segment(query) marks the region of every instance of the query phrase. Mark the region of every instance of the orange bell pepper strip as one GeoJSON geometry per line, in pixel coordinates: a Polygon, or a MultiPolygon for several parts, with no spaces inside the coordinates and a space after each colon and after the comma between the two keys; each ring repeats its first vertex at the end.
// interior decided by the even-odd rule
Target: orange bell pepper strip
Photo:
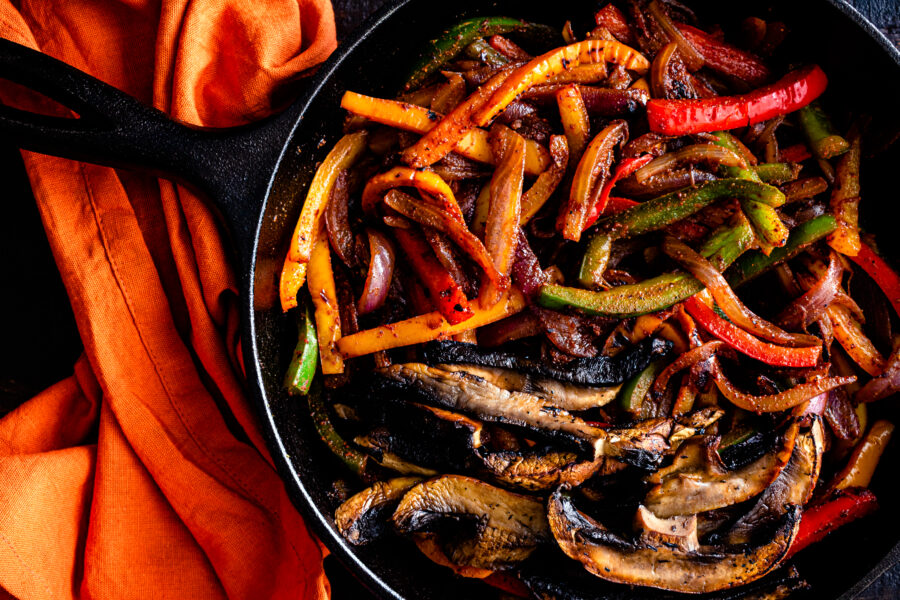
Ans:
{"type": "Polygon", "coordinates": [[[417,233],[410,230],[396,228],[393,232],[411,267],[425,287],[433,304],[447,321],[454,325],[469,319],[473,314],[466,296],[459,285],[445,268],[438,261],[427,242],[417,233]]]}
{"type": "Polygon", "coordinates": [[[473,305],[474,316],[456,325],[450,323],[437,311],[390,324],[384,325],[343,337],[338,342],[338,349],[345,358],[356,357],[380,351],[441,339],[449,339],[454,335],[492,323],[517,313],[524,309],[526,305],[525,297],[512,286],[499,302],[488,308],[473,305]]]}
{"type": "MultiPolygon", "coordinates": [[[[442,118],[441,114],[418,105],[367,96],[347,90],[342,98],[341,105],[343,109],[372,121],[415,133],[424,134],[433,129],[442,118]]],[[[490,148],[487,131],[476,127],[468,131],[456,144],[452,149],[462,156],[483,163],[492,164],[496,162],[490,148]]],[[[526,140],[526,161],[525,170],[527,174],[535,176],[543,172],[550,164],[550,157],[546,149],[533,140],[526,140]]]]}
{"type": "Polygon", "coordinates": [[[609,181],[605,182],[598,199],[588,214],[584,227],[584,231],[594,224],[600,216],[606,211],[612,189],[619,180],[626,178],[651,161],[655,158],[651,154],[647,154],[639,157],[625,158],[620,162],[609,181]]]}
{"type": "Polygon", "coordinates": [[[811,367],[817,365],[821,352],[821,346],[797,347],[785,347],[762,341],[717,315],[713,309],[702,301],[695,295],[685,301],[684,305],[689,314],[705,329],[716,338],[720,339],[739,352],[770,365],[794,367],[811,367]]]}
{"type": "Polygon", "coordinates": [[[592,40],[578,42],[552,50],[532,60],[513,71],[493,94],[487,102],[473,117],[473,122],[479,126],[484,126],[500,113],[518,96],[532,86],[547,82],[555,76],[580,65],[602,62],[611,62],[643,75],[649,70],[650,63],[644,56],[632,48],[614,40],[592,40]]]}
{"type": "Polygon", "coordinates": [[[826,308],[826,313],[832,324],[834,338],[854,361],[871,376],[876,377],[882,373],[886,365],[886,361],[871,341],[864,333],[860,325],[853,317],[849,309],[845,306],[834,303],[826,308]]]}
{"type": "Polygon", "coordinates": [[[282,309],[286,311],[297,306],[296,295],[304,283],[306,272],[306,263],[309,262],[314,242],[323,219],[324,210],[335,182],[340,172],[352,165],[366,146],[367,132],[358,132],[346,135],[338,141],[317,170],[311,183],[291,239],[281,276],[279,288],[282,309]]]}
{"type": "Polygon", "coordinates": [[[838,226],[829,236],[827,240],[829,245],[835,250],[849,257],[854,257],[859,253],[861,246],[858,223],[858,210],[860,198],[859,174],[861,153],[860,142],[860,136],[858,133],[849,139],[850,143],[849,150],[840,157],[835,168],[835,184],[833,188],[830,203],[831,210],[835,217],[838,226]]]}
{"type": "Polygon", "coordinates": [[[441,177],[432,171],[419,171],[406,167],[398,166],[384,173],[379,174],[371,178],[366,185],[362,194],[362,207],[364,212],[369,215],[373,215],[377,204],[388,190],[400,187],[414,187],[436,198],[446,214],[459,221],[464,222],[462,213],[451,189],[441,177]]]}
{"type": "Polygon", "coordinates": [[[525,225],[544,205],[562,181],[565,175],[569,161],[569,151],[565,136],[557,135],[551,135],[549,145],[553,163],[545,171],[540,174],[530,188],[523,194],[521,204],[520,225],[525,225]]]}
{"type": "Polygon", "coordinates": [[[454,146],[460,141],[465,134],[476,126],[472,120],[472,115],[477,112],[510,75],[511,69],[506,68],[500,71],[459,104],[413,145],[405,149],[402,154],[402,160],[414,168],[422,168],[431,165],[453,150],[454,146]]]}
{"type": "Polygon", "coordinates": [[[863,269],[875,282],[884,293],[897,314],[900,315],[900,276],[879,256],[873,250],[868,244],[861,243],[858,255],[848,257],[863,269]]]}
{"type": "Polygon", "coordinates": [[[563,87],[556,94],[556,100],[558,105],[560,117],[568,145],[570,157],[574,164],[579,161],[589,140],[590,131],[589,118],[585,104],[578,87],[574,83],[563,87]]]}
{"type": "Polygon", "coordinates": [[[318,341],[321,367],[323,374],[338,374],[344,371],[343,357],[337,351],[335,344],[341,337],[340,313],[331,263],[331,251],[324,227],[320,227],[308,265],[307,284],[315,309],[314,315],[318,341]]]}

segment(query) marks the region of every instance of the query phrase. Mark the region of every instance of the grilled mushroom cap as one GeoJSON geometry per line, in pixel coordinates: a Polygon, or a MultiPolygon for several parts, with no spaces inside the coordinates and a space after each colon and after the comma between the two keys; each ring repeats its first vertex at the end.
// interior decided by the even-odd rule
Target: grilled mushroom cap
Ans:
{"type": "Polygon", "coordinates": [[[763,526],[781,516],[787,505],[804,505],[811,497],[819,476],[824,448],[824,432],[821,420],[816,418],[809,431],[799,434],[789,462],[779,476],[764,492],[751,510],[734,524],[726,536],[726,542],[732,544],[748,543],[763,526]]]}
{"type": "Polygon", "coordinates": [[[440,533],[442,549],[448,558],[456,565],[493,569],[508,567],[525,559],[543,542],[551,539],[543,503],[534,498],[510,492],[469,477],[453,475],[446,475],[422,483],[412,488],[402,499],[393,516],[394,524],[400,532],[409,534],[423,532],[440,533]],[[447,525],[452,523],[452,533],[447,525]]]}
{"type": "Polygon", "coordinates": [[[663,517],[696,514],[743,502],[763,492],[778,476],[787,463],[796,438],[798,426],[793,423],[783,435],[781,451],[766,453],[754,462],[729,472],[722,463],[716,450],[720,438],[701,438],[683,443],[671,465],[650,476],[648,481],[658,484],[648,492],[644,503],[656,516],[663,517]]]}
{"type": "Polygon", "coordinates": [[[392,512],[404,494],[412,487],[422,481],[421,477],[402,477],[384,481],[380,481],[351,497],[335,511],[335,525],[347,541],[354,545],[362,545],[374,540],[385,532],[392,512]]]}
{"type": "Polygon", "coordinates": [[[600,457],[591,461],[581,461],[576,453],[571,452],[547,450],[526,452],[506,451],[483,453],[482,458],[485,469],[496,482],[532,491],[547,490],[562,484],[577,486],[599,471],[606,460],[614,460],[607,457],[600,457]]]}
{"type": "Polygon", "coordinates": [[[693,551],[662,543],[652,543],[644,536],[632,541],[618,536],[576,508],[568,492],[559,490],[550,497],[548,512],[551,531],[563,552],[568,556],[581,562],[587,570],[603,579],[619,583],[652,587],[687,593],[703,593],[738,586],[761,577],[776,567],[786,554],[798,530],[800,518],[800,507],[793,506],[781,517],[766,543],[757,546],[722,548],[702,546],[693,551]]]}

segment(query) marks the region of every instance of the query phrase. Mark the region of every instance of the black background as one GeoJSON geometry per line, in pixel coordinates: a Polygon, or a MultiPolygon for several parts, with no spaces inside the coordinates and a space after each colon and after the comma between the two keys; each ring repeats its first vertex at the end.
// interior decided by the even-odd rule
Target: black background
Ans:
{"type": "MultiPolygon", "coordinates": [[[[0,221],[0,333],[0,414],[3,414],[42,389],[70,375],[74,362],[81,352],[81,344],[69,304],[46,239],[18,150],[0,138],[0,194],[5,215],[0,221]]],[[[849,0],[852,4],[877,25],[896,43],[900,44],[900,0],[849,0]]],[[[333,0],[339,41],[345,38],[382,4],[383,0],[333,0]]],[[[352,576],[332,559],[326,559],[326,569],[332,582],[334,600],[369,599],[370,595],[356,583],[352,576]]],[[[896,565],[859,596],[863,600],[900,598],[900,565],[896,565]]]]}

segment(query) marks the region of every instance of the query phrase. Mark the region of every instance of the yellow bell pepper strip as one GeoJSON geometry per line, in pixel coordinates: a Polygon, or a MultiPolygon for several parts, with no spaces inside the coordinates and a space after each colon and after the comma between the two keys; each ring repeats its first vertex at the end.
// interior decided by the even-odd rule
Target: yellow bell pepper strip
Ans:
{"type": "Polygon", "coordinates": [[[452,190],[440,176],[431,171],[421,171],[401,166],[397,166],[386,172],[376,175],[369,180],[362,193],[362,207],[364,212],[369,215],[374,215],[376,206],[388,190],[400,187],[414,187],[432,196],[436,197],[442,208],[451,217],[463,223],[463,216],[452,190]]]}
{"type": "Polygon", "coordinates": [[[501,159],[492,177],[490,185],[490,205],[485,230],[485,246],[498,272],[509,276],[518,242],[518,233],[521,210],[521,201],[524,173],[524,138],[510,129],[504,127],[498,130],[499,144],[503,147],[501,159]]]}
{"type": "Polygon", "coordinates": [[[649,94],[650,90],[649,83],[645,77],[640,77],[631,84],[628,89],[637,90],[641,90],[649,94]]]}
{"type": "Polygon", "coordinates": [[[544,205],[562,181],[565,175],[569,161],[569,150],[565,136],[551,135],[549,145],[552,162],[548,168],[540,174],[532,185],[522,196],[521,206],[520,225],[526,225],[531,219],[544,205]]]}
{"type": "Polygon", "coordinates": [[[457,56],[471,43],[479,38],[513,32],[517,32],[542,41],[549,41],[559,37],[551,28],[544,25],[531,23],[507,17],[493,16],[465,20],[447,29],[437,38],[429,42],[423,50],[404,87],[408,90],[416,87],[422,83],[432,74],[436,72],[445,64],[457,56]]]}
{"type": "Polygon", "coordinates": [[[605,127],[589,144],[576,168],[573,178],[568,201],[559,216],[557,227],[565,238],[572,241],[579,241],[591,209],[595,204],[595,189],[598,195],[601,190],[596,187],[601,186],[609,174],[609,169],[613,159],[613,149],[628,139],[628,129],[627,122],[623,120],[615,120],[605,127]]]}
{"type": "Polygon", "coordinates": [[[428,291],[431,302],[448,322],[455,325],[469,319],[473,314],[466,296],[458,283],[454,280],[450,274],[438,261],[428,244],[417,232],[396,228],[393,233],[404,253],[409,264],[414,272],[428,291]]]}
{"type": "Polygon", "coordinates": [[[336,349],[335,344],[341,337],[341,329],[340,314],[331,262],[330,249],[324,227],[320,227],[308,266],[307,284],[315,309],[315,317],[321,366],[323,374],[339,374],[344,372],[343,359],[336,349]]]}
{"type": "Polygon", "coordinates": [[[453,150],[457,143],[470,131],[477,128],[471,117],[487,102],[493,92],[499,88],[512,72],[509,68],[498,72],[467,98],[461,102],[413,145],[405,149],[401,156],[403,162],[415,168],[420,168],[429,166],[453,150]]]}
{"type": "Polygon", "coordinates": [[[871,341],[862,330],[861,326],[852,315],[848,308],[835,302],[826,308],[826,313],[832,324],[834,338],[852,359],[858,365],[871,376],[876,377],[882,373],[886,365],[886,361],[871,341]]]}
{"type": "MultiPolygon", "coordinates": [[[[348,91],[342,96],[341,107],[350,112],[376,122],[414,133],[424,134],[433,129],[442,118],[441,114],[420,106],[392,100],[377,98],[348,91]]],[[[451,149],[465,157],[482,163],[493,164],[495,160],[491,152],[487,131],[478,128],[468,131],[451,149]]],[[[544,147],[532,140],[526,140],[526,162],[525,171],[530,175],[538,175],[550,166],[550,156],[544,147]]]]}
{"type": "MultiPolygon", "coordinates": [[[[696,296],[691,296],[685,303],[685,307],[692,318],[712,335],[720,339],[739,352],[770,365],[794,367],[811,367],[817,364],[822,350],[821,346],[799,347],[786,347],[764,342],[722,318],[715,311],[696,296]]],[[[786,410],[783,408],[775,410],[786,410]]]]}
{"type": "Polygon", "coordinates": [[[784,195],[779,189],[764,184],[740,179],[722,179],[707,182],[698,186],[684,189],[647,201],[619,213],[600,219],[597,224],[599,230],[608,232],[618,238],[640,235],[661,229],[695,213],[718,200],[725,198],[738,198],[742,200],[752,200],[771,206],[779,206],[784,203],[784,195]]]}
{"type": "Polygon", "coordinates": [[[878,503],[875,495],[869,489],[846,489],[828,496],[827,500],[804,508],[797,534],[786,555],[784,560],[790,560],[796,553],[821,540],[834,530],[855,520],[870,514],[878,509],[878,503]]]}
{"type": "Polygon", "coordinates": [[[595,84],[606,78],[607,74],[607,68],[605,63],[589,64],[581,65],[555,75],[552,79],[548,81],[548,84],[595,84]]]}
{"type": "Polygon", "coordinates": [[[895,428],[891,422],[884,420],[879,420],[874,423],[869,431],[856,447],[850,457],[846,466],[835,476],[835,482],[832,487],[839,490],[858,487],[865,488],[869,486],[879,461],[892,435],[895,428]]]}
{"type": "Polygon", "coordinates": [[[862,268],[875,282],[884,293],[899,317],[900,315],[900,276],[867,244],[861,242],[859,253],[849,258],[862,268]]]}
{"type": "Polygon", "coordinates": [[[306,269],[305,264],[309,262],[313,246],[323,220],[323,214],[333,186],[340,172],[350,167],[366,147],[367,132],[357,132],[345,136],[338,141],[317,170],[312,180],[291,239],[280,281],[280,297],[282,309],[286,311],[297,306],[296,295],[304,283],[306,269]]]}
{"type": "Polygon", "coordinates": [[[369,456],[349,445],[336,431],[330,419],[325,402],[321,384],[316,381],[307,397],[309,411],[315,428],[320,438],[334,455],[339,459],[353,472],[364,479],[367,479],[366,469],[369,456]]]}
{"type": "Polygon", "coordinates": [[[563,87],[556,93],[556,97],[561,121],[568,145],[570,157],[574,165],[579,161],[588,143],[590,131],[589,119],[584,102],[578,87],[574,83],[563,87]]]}
{"type": "Polygon", "coordinates": [[[298,321],[298,341],[294,351],[292,360],[287,370],[284,382],[284,386],[290,396],[305,395],[309,392],[318,364],[318,345],[315,325],[307,305],[298,321]]]}
{"type": "Polygon", "coordinates": [[[837,133],[818,101],[799,109],[797,117],[812,150],[816,157],[822,159],[829,159],[844,153],[848,150],[850,146],[847,140],[837,133]]]}
{"type": "Polygon", "coordinates": [[[650,130],[659,133],[677,136],[734,129],[751,125],[793,112],[807,105],[823,93],[827,85],[827,77],[820,67],[813,65],[790,72],[777,82],[740,96],[699,99],[651,99],[647,104],[647,114],[650,130]]]}
{"type": "Polygon", "coordinates": [[[517,313],[525,308],[526,300],[514,287],[509,289],[500,301],[487,309],[473,304],[473,316],[465,321],[455,325],[451,324],[437,311],[394,323],[380,326],[341,338],[338,342],[338,349],[345,358],[356,357],[384,350],[437,340],[449,339],[454,335],[492,323],[517,313]]]}
{"type": "Polygon", "coordinates": [[[755,278],[780,263],[790,259],[800,253],[803,249],[828,235],[836,226],[834,218],[829,215],[822,215],[795,227],[790,233],[787,243],[783,246],[774,250],[767,256],[761,252],[751,252],[744,255],[736,261],[726,274],[726,278],[731,287],[735,288],[755,278]]]}
{"type": "Polygon", "coordinates": [[[453,72],[444,72],[447,78],[447,82],[438,88],[430,104],[431,111],[440,112],[446,112],[451,110],[456,106],[464,99],[467,92],[467,85],[465,79],[461,74],[453,72]]]}
{"type": "Polygon", "coordinates": [[[845,255],[852,257],[859,253],[861,245],[858,224],[858,209],[860,198],[859,174],[861,153],[860,144],[860,136],[857,132],[851,137],[849,150],[839,158],[835,170],[835,180],[830,202],[831,210],[837,220],[837,229],[829,236],[828,243],[835,250],[845,255]]]}
{"type": "Polygon", "coordinates": [[[609,62],[620,65],[641,75],[646,73],[650,65],[649,61],[637,51],[619,42],[611,40],[586,40],[556,49],[537,57],[515,70],[493,94],[487,102],[473,117],[474,124],[483,127],[502,111],[520,94],[532,86],[546,82],[558,74],[583,64],[609,62]]]}

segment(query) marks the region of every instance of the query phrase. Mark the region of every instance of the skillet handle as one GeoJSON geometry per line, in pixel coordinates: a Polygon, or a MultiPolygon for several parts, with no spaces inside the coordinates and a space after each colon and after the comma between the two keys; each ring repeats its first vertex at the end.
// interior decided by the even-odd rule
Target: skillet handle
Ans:
{"type": "Polygon", "coordinates": [[[51,117],[0,105],[0,132],[22,148],[46,154],[116,167],[144,169],[198,188],[209,195],[226,220],[244,266],[248,267],[259,214],[274,166],[304,103],[298,101],[283,113],[250,125],[223,129],[203,129],[176,122],[157,109],[146,106],[119,90],[56,59],[5,39],[0,39],[0,77],[32,89],[58,102],[77,113],[78,118],[51,117]]]}

